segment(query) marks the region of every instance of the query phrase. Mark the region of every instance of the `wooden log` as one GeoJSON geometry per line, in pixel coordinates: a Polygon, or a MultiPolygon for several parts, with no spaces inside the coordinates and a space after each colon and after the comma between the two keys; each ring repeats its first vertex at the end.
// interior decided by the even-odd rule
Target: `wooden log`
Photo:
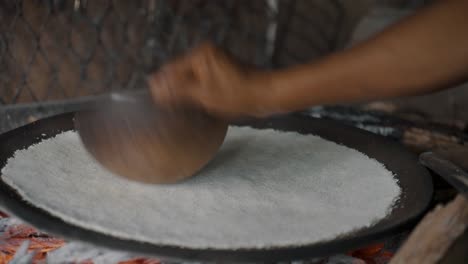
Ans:
{"type": "Polygon", "coordinates": [[[460,142],[460,140],[457,136],[443,134],[441,133],[418,128],[412,128],[405,131],[402,141],[403,144],[412,150],[417,153],[431,151],[438,155],[451,161],[462,168],[468,171],[468,145],[464,142],[460,142]]]}
{"type": "Polygon", "coordinates": [[[468,252],[467,248],[468,242],[468,230],[465,230],[465,233],[455,241],[455,242],[450,248],[443,259],[438,263],[441,264],[456,264],[454,263],[466,264],[466,263],[468,259],[468,252]]]}
{"type": "Polygon", "coordinates": [[[458,237],[464,233],[468,225],[468,200],[459,194],[454,200],[445,206],[438,205],[432,212],[428,213],[413,231],[407,240],[391,261],[390,264],[400,264],[423,263],[427,264],[438,263],[446,254],[458,237]]]}
{"type": "Polygon", "coordinates": [[[455,136],[445,134],[438,132],[414,127],[416,128],[410,128],[405,131],[402,139],[402,143],[407,146],[418,152],[421,152],[431,150],[435,148],[445,148],[460,147],[462,146],[459,138],[455,136]]]}

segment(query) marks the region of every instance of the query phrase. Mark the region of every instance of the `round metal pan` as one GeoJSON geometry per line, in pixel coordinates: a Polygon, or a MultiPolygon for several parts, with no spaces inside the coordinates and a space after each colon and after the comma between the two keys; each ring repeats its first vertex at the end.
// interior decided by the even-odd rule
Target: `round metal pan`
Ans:
{"type": "MultiPolygon", "coordinates": [[[[267,262],[306,259],[344,252],[380,240],[391,234],[410,228],[422,215],[429,206],[433,190],[432,182],[428,171],[418,164],[417,156],[409,152],[398,143],[368,132],[331,121],[318,119],[300,115],[291,115],[263,120],[249,121],[237,125],[247,125],[258,128],[271,128],[287,131],[294,131],[304,134],[314,134],[358,150],[382,163],[395,174],[403,193],[395,208],[388,217],[371,227],[363,229],[333,240],[309,245],[262,249],[222,250],[209,249],[203,250],[151,244],[119,239],[111,236],[84,229],[65,222],[34,206],[23,201],[19,195],[0,180],[0,205],[11,213],[43,230],[66,238],[86,241],[102,246],[156,256],[164,258],[205,261],[242,262],[267,262]]],[[[73,113],[69,113],[42,120],[0,135],[0,168],[4,167],[8,158],[12,156],[16,150],[25,148],[46,138],[51,137],[61,132],[73,129],[73,113]]]]}

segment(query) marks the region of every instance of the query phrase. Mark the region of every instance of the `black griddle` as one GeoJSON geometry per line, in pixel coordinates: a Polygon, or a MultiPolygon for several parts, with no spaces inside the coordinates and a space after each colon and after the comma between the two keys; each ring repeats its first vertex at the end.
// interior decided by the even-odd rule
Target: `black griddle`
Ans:
{"type": "MultiPolygon", "coordinates": [[[[165,259],[232,262],[272,262],[292,260],[308,259],[340,253],[376,242],[396,233],[404,231],[414,226],[423,214],[427,210],[431,200],[433,189],[431,178],[427,170],[418,164],[418,158],[395,141],[365,131],[328,120],[318,119],[303,115],[294,114],[266,119],[245,121],[236,125],[260,128],[272,128],[285,131],[295,131],[302,134],[313,134],[360,151],[384,164],[391,171],[395,174],[402,189],[402,194],[394,209],[389,216],[371,227],[363,229],[333,240],[308,245],[259,249],[224,250],[210,249],[195,249],[153,244],[121,239],[72,225],[22,200],[21,196],[0,179],[0,206],[20,218],[40,229],[68,239],[75,239],[114,249],[129,251],[145,255],[155,256],[165,259]]],[[[74,113],[67,113],[35,122],[0,135],[0,168],[4,167],[8,158],[12,156],[16,150],[25,148],[44,139],[52,137],[61,132],[74,129],[73,121],[74,113]]]]}

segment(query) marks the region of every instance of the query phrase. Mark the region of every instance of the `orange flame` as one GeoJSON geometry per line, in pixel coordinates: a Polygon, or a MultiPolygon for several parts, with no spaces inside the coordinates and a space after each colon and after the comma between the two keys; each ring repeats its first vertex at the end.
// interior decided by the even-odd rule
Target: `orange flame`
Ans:
{"type": "Polygon", "coordinates": [[[360,259],[364,261],[368,264],[379,264],[388,263],[393,256],[393,253],[387,250],[385,250],[385,246],[384,243],[379,243],[372,245],[356,250],[349,252],[348,255],[360,259]]]}

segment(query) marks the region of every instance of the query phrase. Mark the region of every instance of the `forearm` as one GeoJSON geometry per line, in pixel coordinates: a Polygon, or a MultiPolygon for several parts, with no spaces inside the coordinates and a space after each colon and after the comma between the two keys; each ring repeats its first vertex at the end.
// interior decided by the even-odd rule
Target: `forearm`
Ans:
{"type": "Polygon", "coordinates": [[[446,87],[466,79],[468,75],[468,10],[468,0],[442,0],[410,17],[398,23],[371,39],[357,46],[330,56],[318,62],[268,74],[268,78],[271,91],[269,98],[274,111],[291,111],[303,109],[312,105],[354,102],[420,94],[429,92],[446,87]]]}

